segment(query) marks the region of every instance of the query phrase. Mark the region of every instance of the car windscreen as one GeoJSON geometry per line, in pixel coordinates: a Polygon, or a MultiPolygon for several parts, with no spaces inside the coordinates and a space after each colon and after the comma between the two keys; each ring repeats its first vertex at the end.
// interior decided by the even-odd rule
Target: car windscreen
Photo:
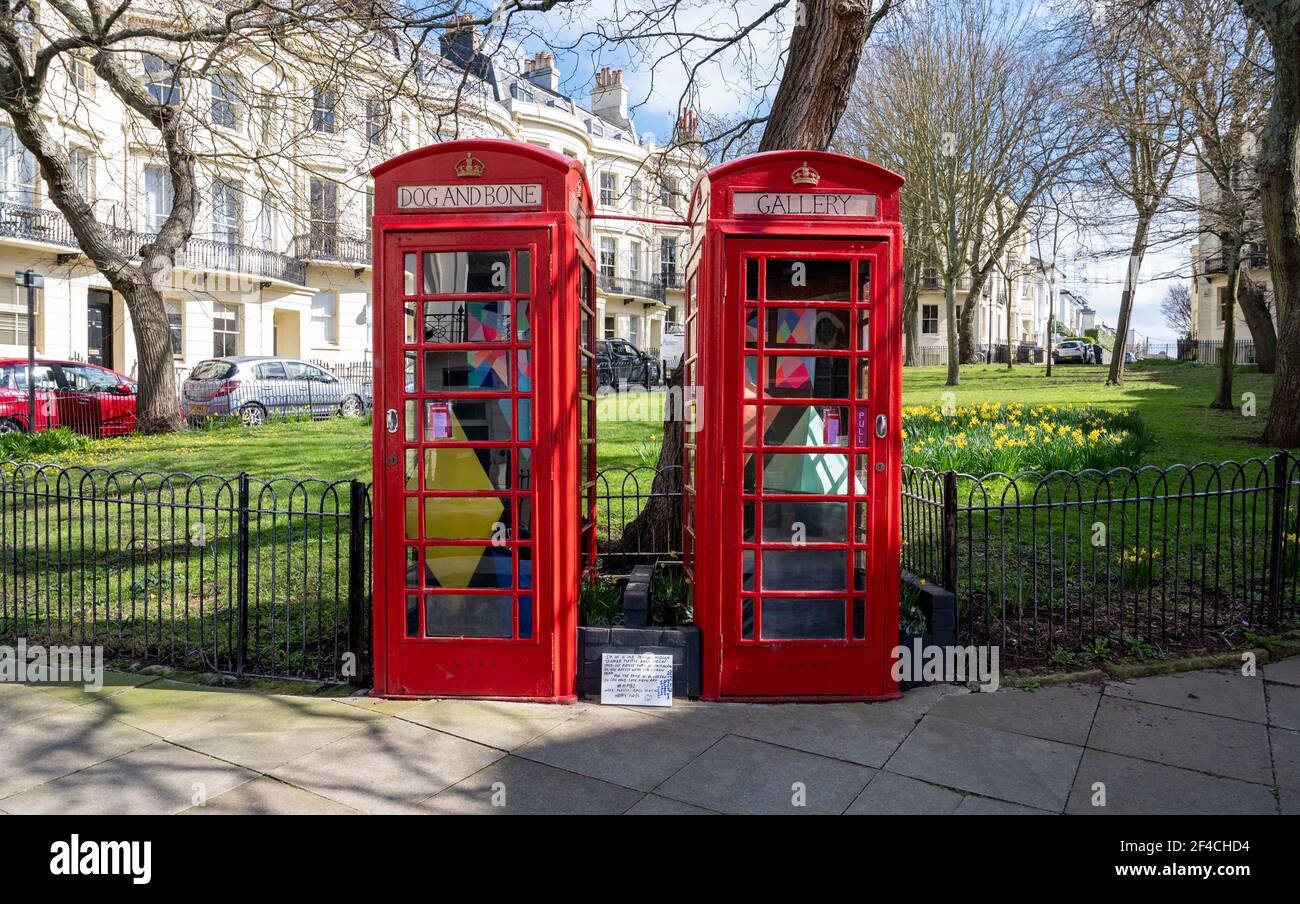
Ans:
{"type": "Polygon", "coordinates": [[[235,366],[225,361],[210,360],[202,362],[196,366],[190,375],[189,379],[198,381],[221,380],[227,379],[235,373],[235,366]]]}

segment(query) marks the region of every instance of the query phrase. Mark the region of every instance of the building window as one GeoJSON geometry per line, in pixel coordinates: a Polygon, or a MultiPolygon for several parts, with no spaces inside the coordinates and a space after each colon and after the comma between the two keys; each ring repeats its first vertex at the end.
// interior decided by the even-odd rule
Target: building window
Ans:
{"type": "Polygon", "coordinates": [[[613,316],[604,316],[604,339],[609,340],[616,338],[616,318],[613,316]]]}
{"type": "Polygon", "coordinates": [[[602,171],[600,174],[600,204],[606,206],[612,206],[615,204],[617,195],[617,174],[609,171],[602,171]]]}
{"type": "Polygon", "coordinates": [[[670,305],[665,316],[665,322],[669,325],[674,325],[678,323],[678,308],[674,305],[670,305]]]}
{"type": "Polygon", "coordinates": [[[939,309],[937,304],[927,304],[922,306],[922,334],[937,334],[939,321],[939,309]]]}
{"type": "Polygon", "coordinates": [[[640,318],[633,316],[628,318],[628,341],[634,346],[640,349],[640,318]]]}
{"type": "Polygon", "coordinates": [[[611,278],[616,277],[617,240],[611,237],[601,237],[600,242],[599,262],[600,272],[603,276],[611,278]]]}
{"type": "Polygon", "coordinates": [[[374,214],[374,193],[373,186],[367,189],[365,197],[365,227],[364,231],[366,244],[368,253],[372,242],[372,222],[374,214]]]}
{"type": "Polygon", "coordinates": [[[338,313],[339,301],[337,292],[333,290],[322,290],[314,295],[311,302],[311,320],[315,345],[338,345],[338,313]]]}
{"type": "MultiPolygon", "coordinates": [[[[20,295],[13,277],[2,277],[0,281],[0,345],[26,346],[28,339],[28,321],[25,294],[20,295]]],[[[0,388],[17,388],[1,383],[0,388]]],[[[25,379],[25,366],[20,370],[25,379]]]]}
{"type": "Polygon", "coordinates": [[[628,275],[633,279],[641,279],[641,269],[640,264],[642,253],[642,243],[634,240],[630,242],[628,258],[628,275]]]}
{"type": "Polygon", "coordinates": [[[29,206],[35,206],[36,169],[33,155],[21,143],[12,129],[6,126],[0,126],[0,199],[7,203],[29,206]]]}
{"type": "Polygon", "coordinates": [[[234,77],[225,73],[218,73],[211,78],[211,102],[210,113],[212,123],[233,130],[236,126],[237,93],[234,77]]]}
{"type": "Polygon", "coordinates": [[[215,178],[212,184],[212,239],[230,245],[239,244],[239,192],[237,187],[231,183],[215,178]]]}
{"type": "Polygon", "coordinates": [[[165,300],[164,304],[170,332],[172,351],[173,356],[179,358],[183,356],[183,315],[182,302],[175,300],[165,300]]]}
{"type": "Polygon", "coordinates": [[[633,179],[629,187],[629,192],[630,202],[633,210],[640,210],[642,206],[642,186],[640,180],[633,179]]]}
{"type": "Polygon", "coordinates": [[[315,86],[312,90],[312,98],[313,102],[311,120],[311,127],[313,131],[332,135],[335,131],[337,96],[334,91],[315,86]]]}
{"type": "Polygon", "coordinates": [[[666,176],[661,180],[660,191],[660,204],[667,207],[674,207],[676,204],[680,195],[679,180],[675,177],[666,176]]]}
{"type": "Polygon", "coordinates": [[[172,186],[169,171],[162,167],[150,167],[144,168],[143,224],[146,232],[157,234],[161,229],[171,211],[173,198],[172,186]]]}
{"type": "Polygon", "coordinates": [[[661,249],[660,253],[661,265],[661,279],[665,286],[675,285],[677,277],[677,243],[673,237],[661,237],[661,249]]]}
{"type": "Polygon", "coordinates": [[[383,100],[371,99],[366,101],[366,140],[369,145],[375,146],[383,143],[385,134],[388,128],[389,114],[388,106],[383,100]]]}
{"type": "Polygon", "coordinates": [[[81,197],[89,202],[93,202],[93,159],[87,151],[81,148],[73,147],[68,150],[68,160],[74,184],[81,197]]]}
{"type": "Polygon", "coordinates": [[[267,251],[274,251],[276,246],[277,212],[272,194],[268,192],[262,196],[258,220],[258,246],[267,251]]]}
{"type": "Polygon", "coordinates": [[[68,77],[75,90],[83,97],[94,96],[96,84],[96,77],[93,67],[89,61],[75,57],[68,57],[68,77]]]}
{"type": "Polygon", "coordinates": [[[1217,303],[1216,307],[1218,314],[1218,323],[1222,325],[1226,322],[1227,304],[1227,292],[1226,288],[1217,288],[1217,303]]]}
{"type": "Polygon", "coordinates": [[[239,352],[240,318],[239,306],[225,303],[213,303],[213,319],[214,357],[236,356],[239,352]]]}
{"type": "Polygon", "coordinates": [[[311,178],[309,194],[310,202],[310,229],[313,241],[331,241],[337,236],[338,188],[337,183],[323,179],[311,178]]]}
{"type": "Polygon", "coordinates": [[[178,71],[175,64],[152,54],[144,54],[143,61],[148,90],[156,103],[172,106],[179,105],[181,98],[178,71]]]}

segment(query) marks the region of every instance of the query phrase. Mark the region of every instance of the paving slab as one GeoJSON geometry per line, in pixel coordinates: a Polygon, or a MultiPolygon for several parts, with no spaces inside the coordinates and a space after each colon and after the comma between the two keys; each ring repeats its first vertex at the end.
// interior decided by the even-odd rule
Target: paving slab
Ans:
{"type": "Polygon", "coordinates": [[[572,814],[583,815],[618,815],[629,809],[643,796],[640,792],[514,756],[507,756],[422,803],[421,809],[435,814],[540,815],[572,814]]]}
{"type": "Polygon", "coordinates": [[[160,741],[5,799],[4,806],[13,814],[68,814],[159,815],[179,812],[194,805],[197,796],[210,799],[257,777],[254,773],[210,757],[160,741]]]}
{"type": "Polygon", "coordinates": [[[84,708],[164,738],[171,737],[241,708],[253,705],[264,699],[263,695],[244,691],[208,688],[162,679],[133,689],[129,692],[87,704],[84,708]]]}
{"type": "Polygon", "coordinates": [[[420,705],[398,712],[398,718],[436,729],[452,735],[506,751],[512,751],[579,714],[586,706],[465,700],[424,701],[420,705]]]}
{"type": "Polygon", "coordinates": [[[785,815],[840,814],[851,805],[875,773],[870,768],[746,738],[728,736],[692,761],[657,789],[657,793],[687,803],[724,813],[785,815]]]}
{"type": "Polygon", "coordinates": [[[108,718],[102,714],[69,704],[54,713],[16,725],[0,733],[0,799],[157,742],[156,736],[108,718]]]}
{"type": "Polygon", "coordinates": [[[209,799],[205,805],[188,808],[179,815],[359,815],[360,811],[288,784],[263,776],[209,799]]]}
{"type": "Polygon", "coordinates": [[[356,707],[342,707],[329,700],[300,697],[272,696],[173,735],[171,739],[179,745],[261,772],[270,772],[276,768],[385,718],[377,713],[356,707]]]}
{"type": "Polygon", "coordinates": [[[1266,681],[1282,683],[1300,687],[1300,654],[1283,659],[1265,663],[1262,668],[1263,677],[1266,681]]]}
{"type": "Polygon", "coordinates": [[[922,715],[910,708],[891,709],[891,704],[844,703],[840,704],[786,704],[751,706],[748,717],[731,730],[733,734],[876,768],[884,764],[913,729],[922,715]]]}
{"type": "Polygon", "coordinates": [[[1112,697],[1105,694],[1100,704],[1088,744],[1089,748],[1271,786],[1273,779],[1266,725],[1112,697]]]}
{"type": "Polygon", "coordinates": [[[383,719],[273,770],[272,776],[361,811],[373,813],[418,813],[417,803],[477,772],[504,754],[499,751],[397,719],[383,719]]]}
{"type": "Polygon", "coordinates": [[[1100,685],[1063,685],[1042,688],[1031,691],[1009,688],[990,693],[975,693],[959,696],[947,696],[938,701],[931,712],[935,715],[961,722],[1009,731],[1019,734],[1081,746],[1085,743],[1101,694],[1100,685]]]}
{"type": "Polygon", "coordinates": [[[637,803],[626,811],[624,815],[645,816],[677,816],[718,815],[716,812],[653,794],[647,794],[637,803]]]}
{"type": "Polygon", "coordinates": [[[331,697],[335,702],[364,709],[383,715],[396,715],[424,704],[428,700],[402,699],[388,699],[366,696],[331,697]]]}
{"type": "Polygon", "coordinates": [[[1057,815],[1056,811],[1049,811],[1000,800],[973,795],[965,795],[954,815],[1057,815]]]}
{"type": "Polygon", "coordinates": [[[100,688],[96,690],[87,690],[84,682],[73,681],[54,684],[40,684],[31,686],[75,705],[80,705],[114,697],[140,687],[159,681],[160,677],[156,675],[106,670],[100,688]]]}
{"type": "Polygon", "coordinates": [[[879,771],[846,812],[850,815],[948,815],[956,812],[965,795],[950,789],[886,771],[879,771]]]}
{"type": "Polygon", "coordinates": [[[1262,723],[1267,721],[1264,693],[1264,681],[1258,676],[1245,677],[1236,669],[1178,673],[1106,683],[1106,694],[1114,697],[1173,707],[1190,711],[1262,723]]]}
{"type": "Polygon", "coordinates": [[[1275,814],[1278,808],[1269,787],[1090,749],[1083,758],[1067,807],[1068,814],[1112,815],[1275,814]],[[1093,806],[1096,782],[1104,783],[1105,806],[1093,806]]]}
{"type": "Polygon", "coordinates": [[[722,737],[722,731],[626,711],[616,707],[592,706],[516,750],[516,755],[640,791],[651,791],[722,737]]]}
{"type": "Polygon", "coordinates": [[[1277,728],[1269,728],[1271,750],[1276,784],[1284,789],[1300,792],[1300,732],[1277,728]]]}
{"type": "Polygon", "coordinates": [[[1076,746],[961,722],[930,713],[924,718],[886,765],[887,770],[933,783],[1042,809],[1060,811],[1065,805],[1082,750],[1076,746]]]}
{"type": "Polygon", "coordinates": [[[1290,729],[1300,730],[1300,687],[1277,683],[1267,683],[1266,690],[1268,713],[1269,725],[1290,729]]]}
{"type": "Polygon", "coordinates": [[[0,684],[0,732],[14,725],[20,724],[74,706],[71,702],[61,699],[30,686],[18,684],[0,684]]]}

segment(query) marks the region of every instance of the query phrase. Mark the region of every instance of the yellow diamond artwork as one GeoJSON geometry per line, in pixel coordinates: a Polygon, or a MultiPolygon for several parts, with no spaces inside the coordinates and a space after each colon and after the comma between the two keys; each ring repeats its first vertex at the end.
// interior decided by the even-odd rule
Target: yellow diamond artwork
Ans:
{"type": "MultiPolygon", "coordinates": [[[[500,522],[505,509],[500,497],[425,498],[425,535],[448,539],[493,539],[493,526],[500,522]]],[[[426,488],[439,490],[476,491],[496,489],[472,448],[435,448],[427,450],[426,488]]],[[[425,565],[443,588],[466,588],[478,567],[483,554],[482,547],[428,547],[425,551],[425,565]]],[[[453,410],[451,416],[453,441],[464,442],[467,438],[453,410]]],[[[408,510],[407,536],[416,534],[412,513],[408,510]]]]}

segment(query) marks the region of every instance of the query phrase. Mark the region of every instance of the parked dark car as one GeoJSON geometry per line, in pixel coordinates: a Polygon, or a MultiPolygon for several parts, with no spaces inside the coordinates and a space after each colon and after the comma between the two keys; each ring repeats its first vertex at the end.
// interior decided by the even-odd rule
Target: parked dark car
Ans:
{"type": "Polygon", "coordinates": [[[264,423],[271,416],[308,416],[320,418],[336,415],[355,417],[364,414],[372,405],[371,389],[362,383],[337,377],[316,366],[296,359],[266,356],[233,356],[199,362],[181,388],[181,413],[188,422],[198,423],[215,416],[237,416],[248,426],[264,423]]]}
{"type": "Polygon", "coordinates": [[[0,433],[41,431],[64,427],[95,439],[128,434],[134,430],[136,419],[137,385],[135,380],[100,366],[83,362],[43,359],[36,359],[33,375],[36,391],[36,411],[34,423],[30,422],[27,359],[0,359],[0,433]]]}
{"type": "Polygon", "coordinates": [[[618,388],[625,384],[639,384],[648,389],[660,384],[662,377],[659,363],[654,357],[638,349],[631,343],[623,339],[597,340],[596,347],[596,360],[598,385],[618,388]]]}

